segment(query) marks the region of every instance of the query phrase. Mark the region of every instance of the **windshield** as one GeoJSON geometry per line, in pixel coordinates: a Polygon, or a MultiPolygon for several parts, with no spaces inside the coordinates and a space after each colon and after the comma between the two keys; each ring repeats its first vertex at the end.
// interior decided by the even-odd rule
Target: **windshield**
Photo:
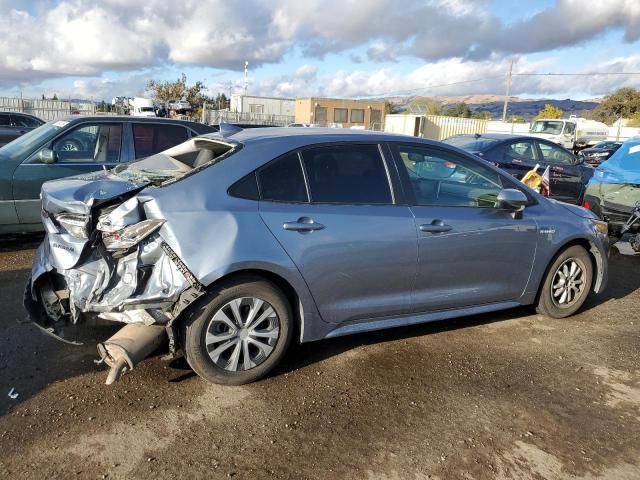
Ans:
{"type": "Polygon", "coordinates": [[[40,126],[21,136],[6,145],[0,149],[0,153],[13,157],[20,157],[45,143],[57,133],[62,128],[67,125],[67,121],[60,121],[50,122],[40,126]]]}
{"type": "Polygon", "coordinates": [[[135,183],[150,183],[156,185],[160,185],[178,180],[186,175],[218,163],[233,154],[236,150],[236,145],[215,140],[207,140],[195,138],[163,152],[126,164],[117,165],[111,172],[125,180],[135,183]]]}
{"type": "Polygon", "coordinates": [[[485,151],[495,144],[498,140],[489,138],[470,136],[455,136],[444,140],[444,142],[470,152],[476,152],[485,151]]]}
{"type": "Polygon", "coordinates": [[[555,135],[559,135],[562,131],[563,126],[563,122],[561,121],[538,120],[533,123],[530,130],[531,133],[542,133],[555,135]]]}

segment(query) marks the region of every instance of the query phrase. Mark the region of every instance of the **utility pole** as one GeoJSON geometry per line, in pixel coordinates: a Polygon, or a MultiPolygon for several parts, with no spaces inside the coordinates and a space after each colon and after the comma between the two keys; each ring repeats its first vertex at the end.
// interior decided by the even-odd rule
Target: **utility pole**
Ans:
{"type": "Polygon", "coordinates": [[[245,95],[247,94],[248,86],[248,68],[249,62],[247,61],[245,61],[244,68],[244,74],[243,91],[243,95],[245,95]]]}
{"type": "Polygon", "coordinates": [[[506,120],[507,112],[510,95],[512,77],[513,61],[511,61],[510,64],[506,79],[506,91],[504,101],[502,120],[504,123],[506,120]]]}

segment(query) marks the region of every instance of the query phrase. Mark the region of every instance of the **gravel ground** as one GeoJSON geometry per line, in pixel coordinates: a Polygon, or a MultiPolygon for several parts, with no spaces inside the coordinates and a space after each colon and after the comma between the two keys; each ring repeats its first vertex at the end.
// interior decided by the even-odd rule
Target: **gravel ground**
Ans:
{"type": "Polygon", "coordinates": [[[109,336],[113,328],[88,328],[85,346],[66,345],[39,334],[36,328],[26,323],[20,300],[38,238],[27,237],[0,241],[0,299],[4,314],[0,323],[0,478],[217,478],[366,479],[473,479],[640,478],[640,257],[612,254],[610,284],[605,294],[592,298],[580,314],[564,321],[550,320],[523,309],[319,342],[292,349],[285,363],[266,380],[243,387],[223,387],[205,384],[190,371],[182,358],[163,363],[158,356],[147,360],[113,387],[104,386],[106,368],[94,365],[96,341],[109,336]],[[13,400],[7,395],[12,387],[19,396],[13,400]]]}

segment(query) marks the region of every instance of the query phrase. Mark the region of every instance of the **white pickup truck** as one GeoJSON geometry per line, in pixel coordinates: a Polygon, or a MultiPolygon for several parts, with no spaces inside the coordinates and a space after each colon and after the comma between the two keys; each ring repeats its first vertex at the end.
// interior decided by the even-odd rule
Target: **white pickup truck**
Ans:
{"type": "Polygon", "coordinates": [[[594,145],[607,139],[609,131],[609,128],[603,123],[578,117],[573,115],[568,119],[538,119],[532,122],[529,134],[532,136],[543,138],[559,144],[567,149],[576,151],[582,148],[594,145]]]}

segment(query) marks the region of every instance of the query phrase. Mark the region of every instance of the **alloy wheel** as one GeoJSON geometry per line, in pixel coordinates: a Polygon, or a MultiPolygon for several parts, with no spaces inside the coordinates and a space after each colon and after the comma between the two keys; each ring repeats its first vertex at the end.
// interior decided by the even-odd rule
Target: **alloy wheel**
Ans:
{"type": "Polygon", "coordinates": [[[575,304],[582,296],[586,288],[585,277],[585,266],[581,260],[576,258],[569,258],[559,266],[554,275],[551,285],[551,296],[555,305],[561,308],[567,308],[575,304]]]}
{"type": "Polygon", "coordinates": [[[265,361],[275,348],[280,332],[280,320],[273,307],[266,301],[253,297],[240,297],[232,300],[220,308],[213,316],[206,329],[205,344],[209,357],[219,367],[228,371],[246,371],[259,365],[265,361]]]}

